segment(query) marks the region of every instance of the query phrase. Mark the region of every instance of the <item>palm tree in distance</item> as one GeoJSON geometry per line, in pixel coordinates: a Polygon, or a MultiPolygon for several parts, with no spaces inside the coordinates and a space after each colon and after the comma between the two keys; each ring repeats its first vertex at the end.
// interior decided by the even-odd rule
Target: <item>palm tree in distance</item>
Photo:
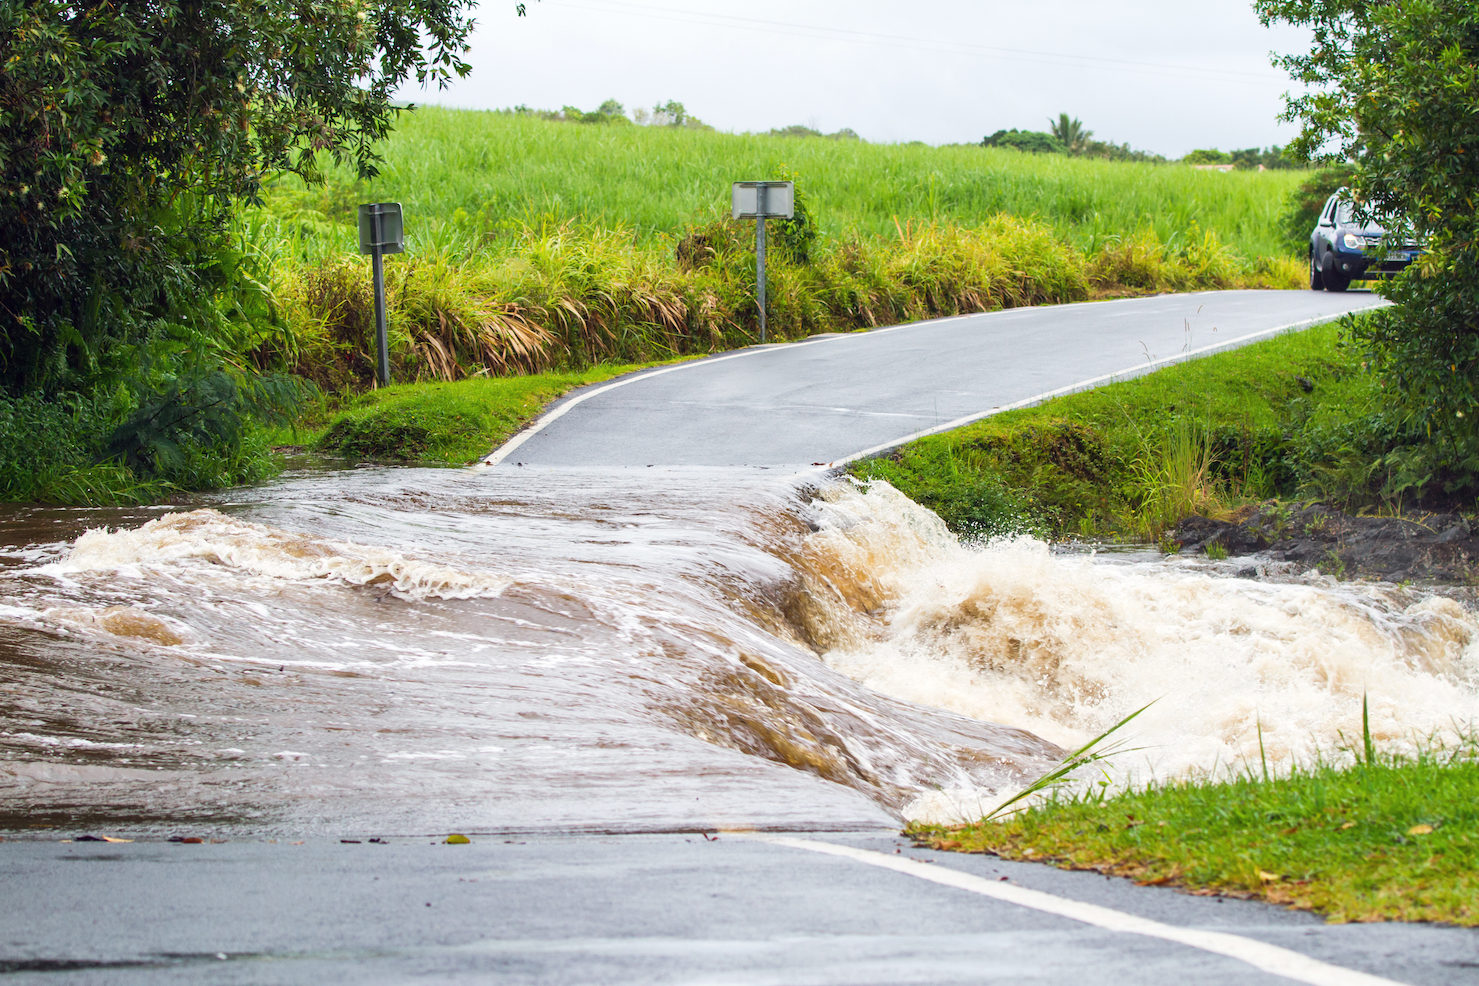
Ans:
{"type": "Polygon", "coordinates": [[[1071,118],[1066,112],[1060,114],[1056,121],[1050,120],[1050,126],[1053,136],[1057,138],[1071,154],[1081,153],[1086,147],[1094,132],[1083,128],[1082,121],[1076,118],[1071,118]]]}

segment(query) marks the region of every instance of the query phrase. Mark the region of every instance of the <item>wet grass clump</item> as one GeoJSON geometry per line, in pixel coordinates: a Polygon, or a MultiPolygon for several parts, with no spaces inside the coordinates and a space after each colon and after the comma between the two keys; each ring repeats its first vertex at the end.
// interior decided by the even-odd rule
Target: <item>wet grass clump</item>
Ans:
{"type": "Polygon", "coordinates": [[[1334,922],[1401,920],[1479,925],[1479,754],[1472,736],[1461,745],[1405,757],[1378,757],[1346,767],[1323,763],[1270,779],[1253,770],[1227,779],[1158,784],[1108,797],[1087,794],[1044,803],[1001,820],[956,828],[914,827],[910,834],[936,848],[991,853],[1007,858],[1128,877],[1143,885],[1168,885],[1195,893],[1255,898],[1321,913],[1334,922]]]}

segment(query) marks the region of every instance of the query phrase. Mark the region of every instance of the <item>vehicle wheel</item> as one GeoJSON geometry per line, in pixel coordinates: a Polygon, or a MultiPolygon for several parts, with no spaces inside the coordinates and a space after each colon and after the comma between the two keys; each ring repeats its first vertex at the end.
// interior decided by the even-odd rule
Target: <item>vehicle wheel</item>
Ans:
{"type": "Polygon", "coordinates": [[[1322,272],[1314,259],[1313,251],[1311,251],[1310,258],[1310,286],[1311,290],[1324,290],[1324,281],[1322,272]]]}
{"type": "Polygon", "coordinates": [[[1350,284],[1350,278],[1341,275],[1335,268],[1335,260],[1333,252],[1329,252],[1325,256],[1322,266],[1321,277],[1325,290],[1333,292],[1345,292],[1350,284]]]}

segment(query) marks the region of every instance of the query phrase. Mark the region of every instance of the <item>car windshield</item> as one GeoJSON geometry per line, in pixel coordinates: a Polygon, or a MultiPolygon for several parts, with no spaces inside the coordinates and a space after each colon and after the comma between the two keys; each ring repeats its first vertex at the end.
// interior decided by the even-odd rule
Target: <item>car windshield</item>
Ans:
{"type": "MultiPolygon", "coordinates": [[[[1355,225],[1355,212],[1354,203],[1347,201],[1341,201],[1337,207],[1336,220],[1338,225],[1355,225]]],[[[1373,220],[1361,225],[1364,230],[1375,233],[1384,233],[1387,229],[1381,224],[1373,220]]]]}

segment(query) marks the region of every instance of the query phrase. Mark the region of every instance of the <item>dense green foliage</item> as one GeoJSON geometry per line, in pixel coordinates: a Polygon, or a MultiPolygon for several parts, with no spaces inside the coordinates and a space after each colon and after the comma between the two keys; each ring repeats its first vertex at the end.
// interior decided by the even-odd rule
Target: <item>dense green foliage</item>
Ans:
{"type": "Polygon", "coordinates": [[[388,98],[408,77],[433,82],[466,70],[460,58],[469,28],[462,0],[318,3],[143,0],[6,0],[0,3],[0,393],[23,403],[36,394],[72,406],[108,410],[73,417],[73,426],[102,429],[73,443],[73,469],[101,463],[146,477],[189,481],[192,454],[237,460],[247,431],[243,418],[295,393],[284,381],[255,380],[255,368],[238,358],[272,314],[253,258],[235,248],[228,230],[235,201],[255,197],[266,174],[287,172],[315,178],[323,155],[368,177],[374,173],[374,144],[387,133],[393,114],[388,98]]]}
{"type": "Polygon", "coordinates": [[[1354,451],[1368,427],[1379,389],[1333,324],[1168,367],[1140,377],[993,416],[960,429],[922,439],[885,456],[853,464],[852,473],[862,478],[881,478],[938,513],[956,532],[969,537],[1026,528],[1048,536],[1136,536],[1153,538],[1191,513],[1214,513],[1273,496],[1316,496],[1355,509],[1411,492],[1409,464],[1354,451]]]}
{"type": "Polygon", "coordinates": [[[1195,891],[1261,898],[1283,905],[1318,911],[1333,921],[1433,921],[1472,926],[1479,923],[1479,766],[1472,738],[1454,748],[1432,750],[1411,758],[1367,758],[1358,750],[1356,766],[1320,764],[1269,780],[1252,770],[1226,778],[1163,783],[1105,798],[1091,794],[1051,801],[1003,820],[953,829],[915,827],[915,837],[936,847],[968,852],[991,852],[1010,859],[1030,860],[1130,877],[1143,884],[1172,885],[1195,891]]]}
{"type": "Polygon", "coordinates": [[[1359,325],[1357,335],[1388,394],[1368,432],[1383,454],[1425,459],[1432,481],[1451,496],[1472,499],[1479,490],[1479,319],[1479,218],[1473,205],[1479,192],[1479,165],[1475,161],[1479,127],[1479,8],[1466,0],[1417,0],[1401,3],[1370,3],[1365,0],[1259,0],[1256,6],[1263,20],[1310,26],[1315,38],[1312,52],[1282,59],[1288,70],[1311,90],[1290,101],[1286,117],[1302,124],[1302,134],[1292,146],[1298,153],[1353,164],[1352,186],[1364,209],[1396,225],[1394,235],[1425,237],[1427,254],[1384,289],[1396,305],[1359,325]]]}
{"type": "Polygon", "coordinates": [[[1290,197],[1283,224],[1290,250],[1309,256],[1311,251],[1311,237],[1321,212],[1331,194],[1350,184],[1353,179],[1353,170],[1349,164],[1337,164],[1307,173],[1306,177],[1290,197]]]}

